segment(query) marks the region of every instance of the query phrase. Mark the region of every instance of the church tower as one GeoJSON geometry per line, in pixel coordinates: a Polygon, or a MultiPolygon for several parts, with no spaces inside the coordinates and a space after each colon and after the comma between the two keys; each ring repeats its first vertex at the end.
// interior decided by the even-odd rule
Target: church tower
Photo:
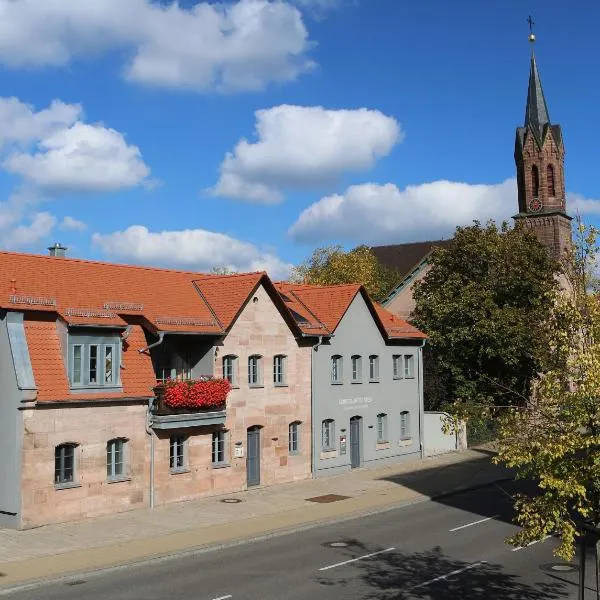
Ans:
{"type": "MultiPolygon", "coordinates": [[[[523,226],[534,232],[539,241],[549,249],[553,257],[558,260],[571,249],[571,218],[566,213],[566,206],[564,172],[564,150],[562,134],[560,125],[551,124],[534,53],[532,49],[526,110],[524,126],[516,128],[515,155],[517,174],[519,213],[513,217],[517,226],[523,226]]],[[[532,32],[529,39],[532,45],[536,38],[532,32]]]]}

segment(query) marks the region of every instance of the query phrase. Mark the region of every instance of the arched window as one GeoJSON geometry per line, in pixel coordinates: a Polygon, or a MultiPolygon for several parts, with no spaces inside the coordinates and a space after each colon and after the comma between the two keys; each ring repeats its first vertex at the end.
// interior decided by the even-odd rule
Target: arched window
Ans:
{"type": "Polygon", "coordinates": [[[354,355],[351,357],[352,369],[352,383],[360,383],[362,380],[362,359],[360,355],[354,355]]]}
{"type": "Polygon", "coordinates": [[[376,355],[369,355],[369,380],[373,382],[379,381],[379,357],[376,355]]]}
{"type": "Polygon", "coordinates": [[[554,168],[550,163],[547,167],[547,189],[549,197],[555,197],[556,193],[555,187],[555,183],[554,168]]]}
{"type": "Polygon", "coordinates": [[[536,198],[539,196],[539,173],[538,169],[536,165],[532,165],[532,171],[531,175],[532,177],[532,187],[533,197],[536,198]]]}
{"type": "Polygon", "coordinates": [[[55,486],[68,486],[76,482],[76,452],[77,444],[73,443],[65,443],[55,447],[55,486]]]}
{"type": "Polygon", "coordinates": [[[407,440],[412,438],[411,430],[410,415],[409,411],[402,411],[400,414],[400,440],[407,440]]]}
{"type": "Polygon", "coordinates": [[[262,387],[262,356],[258,355],[251,355],[248,360],[248,382],[250,387],[262,387]]]}
{"type": "Polygon", "coordinates": [[[273,359],[273,381],[275,386],[285,386],[287,381],[286,372],[287,360],[287,356],[283,355],[275,355],[273,359]]]}
{"type": "Polygon", "coordinates": [[[383,413],[377,414],[377,443],[383,443],[387,442],[387,414],[383,413]]]}
{"type": "Polygon", "coordinates": [[[289,424],[289,441],[288,446],[290,454],[299,454],[299,448],[300,426],[301,424],[298,420],[289,424]]]}
{"type": "Polygon", "coordinates": [[[343,372],[342,355],[335,355],[331,357],[331,379],[332,383],[342,383],[343,379],[343,372]]]}
{"type": "Polygon", "coordinates": [[[107,442],[107,478],[110,480],[116,480],[121,479],[127,476],[127,456],[126,458],[128,440],[124,438],[116,438],[107,442]]]}

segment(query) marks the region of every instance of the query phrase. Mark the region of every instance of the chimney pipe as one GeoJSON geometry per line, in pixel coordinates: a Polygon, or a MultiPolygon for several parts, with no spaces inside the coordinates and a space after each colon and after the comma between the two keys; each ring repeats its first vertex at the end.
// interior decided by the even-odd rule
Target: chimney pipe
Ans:
{"type": "Polygon", "coordinates": [[[50,246],[48,247],[49,255],[55,257],[65,257],[66,252],[67,248],[58,242],[57,242],[50,246]]]}

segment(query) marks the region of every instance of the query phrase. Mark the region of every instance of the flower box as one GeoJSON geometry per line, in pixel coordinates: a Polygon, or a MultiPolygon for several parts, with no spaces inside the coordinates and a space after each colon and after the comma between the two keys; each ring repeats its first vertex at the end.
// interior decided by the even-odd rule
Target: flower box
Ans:
{"type": "Polygon", "coordinates": [[[202,411],[224,411],[227,396],[231,388],[229,381],[223,379],[207,378],[182,381],[169,380],[153,388],[157,398],[156,414],[167,414],[188,413],[202,411]]]}

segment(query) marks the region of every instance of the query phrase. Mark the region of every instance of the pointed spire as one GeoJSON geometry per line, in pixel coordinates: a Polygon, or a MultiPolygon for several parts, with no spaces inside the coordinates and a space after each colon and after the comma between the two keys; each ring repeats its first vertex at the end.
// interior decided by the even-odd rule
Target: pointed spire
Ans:
{"type": "Polygon", "coordinates": [[[543,132],[546,125],[550,124],[549,114],[540,79],[534,53],[532,51],[528,93],[525,120],[525,127],[530,126],[540,142],[543,136],[543,132]]]}

